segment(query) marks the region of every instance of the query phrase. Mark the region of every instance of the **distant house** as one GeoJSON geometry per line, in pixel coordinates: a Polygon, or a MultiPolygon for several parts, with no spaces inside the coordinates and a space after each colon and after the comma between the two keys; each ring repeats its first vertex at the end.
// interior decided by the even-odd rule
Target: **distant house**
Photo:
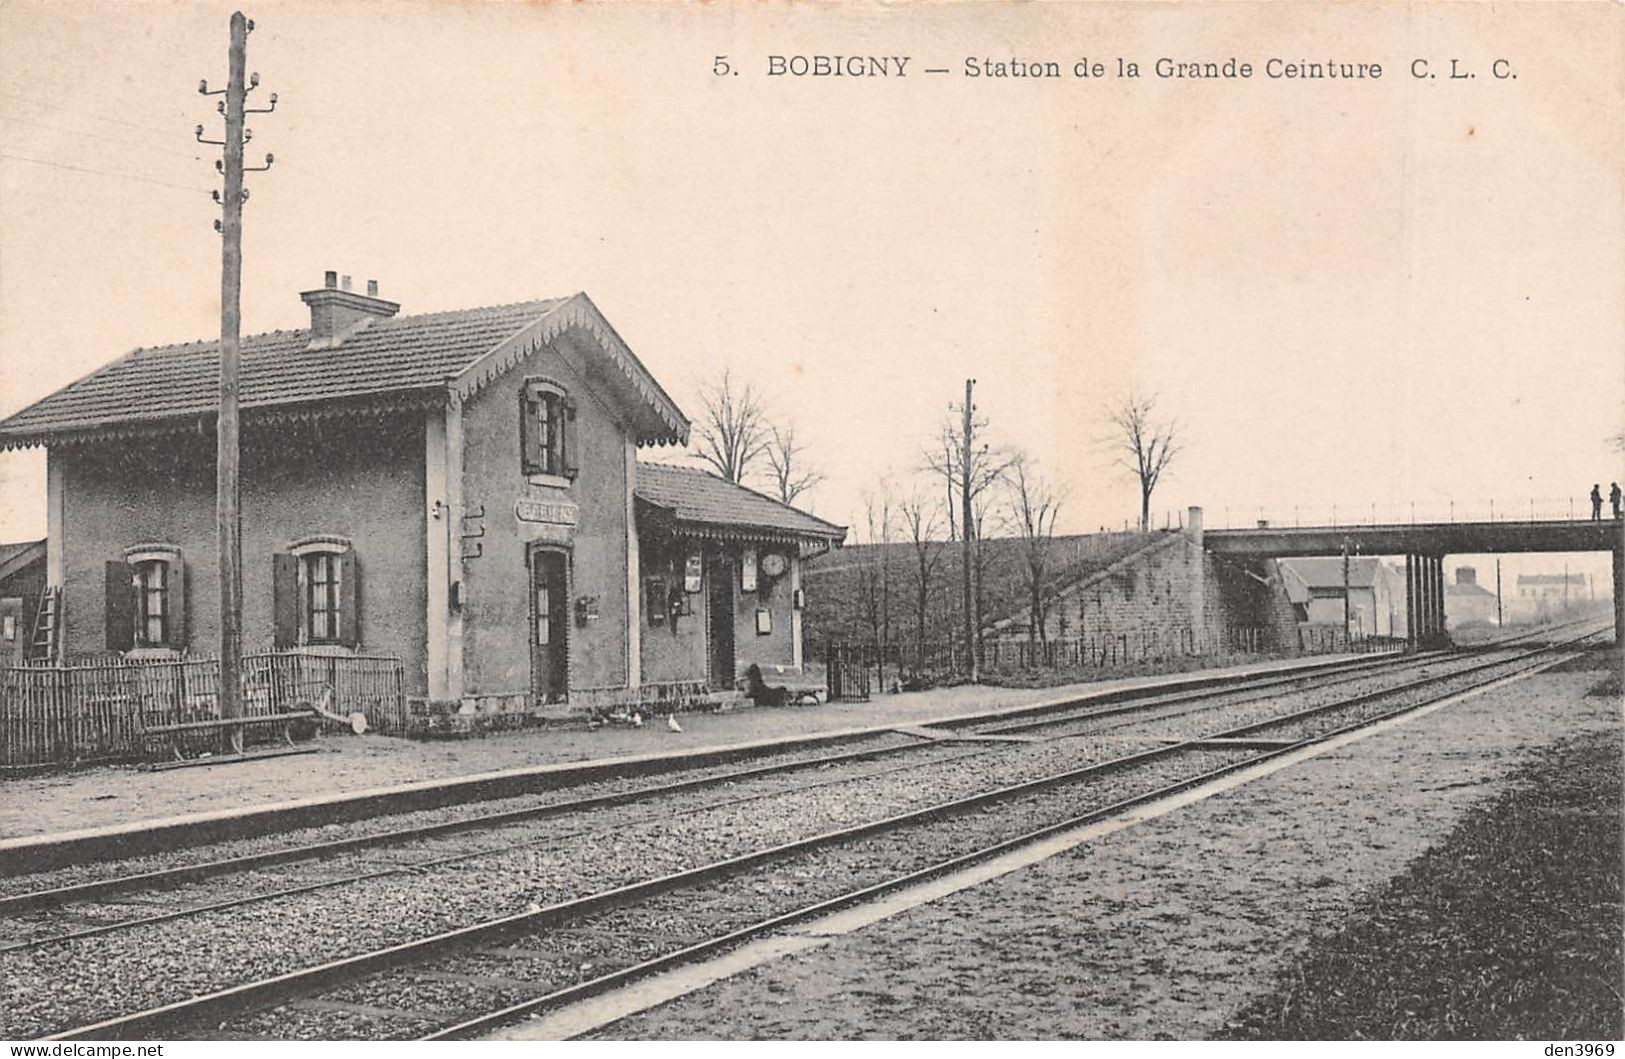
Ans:
{"type": "Polygon", "coordinates": [[[1520,574],[1517,579],[1515,594],[1509,606],[1513,619],[1520,623],[1541,621],[1572,606],[1590,601],[1592,596],[1586,575],[1582,573],[1562,574],[1520,574]]]}
{"type": "MultiPolygon", "coordinates": [[[[1350,633],[1355,636],[1403,637],[1406,633],[1404,585],[1377,557],[1357,556],[1347,560],[1347,610],[1350,633]]],[[[1282,558],[1279,563],[1286,592],[1300,622],[1341,626],[1344,621],[1345,582],[1344,561],[1341,557],[1282,558]]]]}
{"type": "Polygon", "coordinates": [[[1476,568],[1468,566],[1456,568],[1454,582],[1445,587],[1445,609],[1447,621],[1453,625],[1472,623],[1495,623],[1498,619],[1498,608],[1496,595],[1477,583],[1476,568]]]}
{"type": "MultiPolygon", "coordinates": [[[[670,685],[729,688],[748,664],[801,666],[801,561],[843,541],[844,528],[704,472],[641,462],[639,449],[686,443],[690,422],[586,296],[399,317],[397,304],[351,290],[328,272],[325,286],[302,293],[311,326],[244,338],[241,375],[242,613],[245,652],[383,653],[403,660],[406,692],[467,714],[584,706],[670,692],[670,685]]],[[[0,449],[45,445],[48,451],[47,541],[43,548],[47,583],[62,594],[59,655],[169,658],[215,650],[220,622],[215,539],[215,411],[217,342],[138,349],[0,422],[0,449]]]]}

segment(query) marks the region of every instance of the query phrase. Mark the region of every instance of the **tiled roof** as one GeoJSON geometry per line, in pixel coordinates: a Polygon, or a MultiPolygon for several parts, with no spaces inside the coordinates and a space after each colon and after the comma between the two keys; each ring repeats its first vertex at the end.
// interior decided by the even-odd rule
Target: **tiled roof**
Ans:
{"type": "MultiPolygon", "coordinates": [[[[454,311],[375,319],[331,348],[310,348],[310,330],[275,331],[243,338],[238,404],[248,418],[257,410],[330,401],[380,399],[414,392],[443,394],[455,379],[532,326],[556,316],[576,323],[589,317],[590,301],[581,294],[569,299],[552,299],[454,311]]],[[[137,349],[0,422],[0,448],[37,444],[50,438],[213,415],[218,395],[219,350],[217,340],[137,349]]],[[[659,420],[672,440],[686,438],[687,420],[625,347],[611,352],[623,376],[632,380],[645,400],[659,404],[659,420]]],[[[484,372],[485,381],[513,362],[510,355],[484,372]]],[[[606,324],[599,329],[601,340],[610,340],[606,324]]]]}
{"type": "Polygon", "coordinates": [[[680,524],[691,528],[708,526],[736,530],[743,537],[755,536],[809,538],[837,542],[844,540],[846,529],[706,471],[670,465],[639,462],[634,492],[639,499],[670,514],[680,524]]]}
{"type": "MultiPolygon", "coordinates": [[[[1311,588],[1343,588],[1343,561],[1341,557],[1281,558],[1281,565],[1293,571],[1311,588]]],[[[1381,569],[1381,562],[1378,558],[1367,556],[1356,556],[1349,559],[1349,587],[1354,588],[1369,588],[1373,586],[1381,569]]]]}

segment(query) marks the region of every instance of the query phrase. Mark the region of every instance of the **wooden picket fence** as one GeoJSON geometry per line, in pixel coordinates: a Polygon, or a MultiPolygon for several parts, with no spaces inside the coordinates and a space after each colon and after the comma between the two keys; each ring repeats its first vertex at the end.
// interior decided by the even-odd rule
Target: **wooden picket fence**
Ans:
{"type": "MultiPolygon", "coordinates": [[[[146,731],[153,727],[220,718],[218,660],[209,656],[178,659],[99,659],[56,665],[0,666],[0,768],[136,758],[143,755],[146,731]]],[[[246,717],[278,713],[325,701],[327,710],[337,714],[364,713],[370,729],[385,734],[404,734],[408,725],[400,659],[383,656],[333,656],[280,652],[244,656],[242,666],[243,706],[246,717]]]]}

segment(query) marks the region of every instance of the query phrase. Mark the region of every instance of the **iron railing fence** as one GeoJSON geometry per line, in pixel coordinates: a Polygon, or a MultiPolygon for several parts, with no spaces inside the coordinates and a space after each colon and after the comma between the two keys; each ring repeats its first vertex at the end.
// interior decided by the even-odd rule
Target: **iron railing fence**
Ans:
{"type": "MultiPolygon", "coordinates": [[[[179,659],[97,659],[53,665],[0,666],[0,766],[28,766],[140,757],[149,728],[220,719],[218,660],[208,656],[179,659]]],[[[384,656],[334,656],[279,652],[243,656],[242,676],[244,716],[253,717],[288,712],[302,705],[319,705],[335,714],[363,713],[370,729],[386,734],[404,734],[408,727],[401,660],[384,656]]]]}
{"type": "MultiPolygon", "coordinates": [[[[1335,504],[1282,506],[1239,503],[1220,504],[1204,509],[1205,529],[1298,528],[1342,528],[1461,523],[1520,523],[1582,521],[1592,519],[1592,508],[1587,492],[1568,495],[1435,498],[1419,502],[1348,502],[1335,504]]],[[[1184,512],[1165,512],[1152,528],[1182,528],[1184,512]]],[[[1600,517],[1605,520],[1614,517],[1605,482],[1600,517]]]]}
{"type": "MultiPolygon", "coordinates": [[[[1230,627],[1217,634],[1199,635],[1192,629],[1147,630],[1044,641],[989,638],[983,642],[978,663],[983,674],[1016,673],[1035,670],[1100,670],[1193,657],[1227,657],[1267,654],[1311,654],[1380,651],[1403,645],[1403,640],[1355,634],[1349,638],[1337,626],[1299,625],[1293,634],[1262,626],[1230,627]]],[[[866,700],[875,689],[926,687],[966,675],[969,669],[964,643],[949,641],[828,644],[823,651],[829,700],[866,700]]]]}

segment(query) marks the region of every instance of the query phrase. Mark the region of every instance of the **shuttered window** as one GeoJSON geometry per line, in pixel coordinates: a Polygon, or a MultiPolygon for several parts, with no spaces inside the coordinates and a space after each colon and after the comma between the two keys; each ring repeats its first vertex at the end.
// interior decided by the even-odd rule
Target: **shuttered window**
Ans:
{"type": "Polygon", "coordinates": [[[360,644],[359,585],[359,566],[354,551],[346,547],[324,547],[300,550],[300,554],[279,553],[273,556],[273,594],[274,646],[284,649],[305,645],[329,644],[354,647],[360,644]]]}
{"type": "Polygon", "coordinates": [[[523,473],[561,477],[573,479],[576,475],[573,436],[576,406],[563,389],[549,382],[531,379],[520,390],[521,419],[520,429],[523,473]]]}
{"type": "Polygon", "coordinates": [[[178,550],[170,546],[141,546],[128,549],[126,559],[107,562],[105,583],[106,645],[109,650],[122,652],[134,649],[183,649],[186,644],[185,604],[185,567],[178,550]]]}

